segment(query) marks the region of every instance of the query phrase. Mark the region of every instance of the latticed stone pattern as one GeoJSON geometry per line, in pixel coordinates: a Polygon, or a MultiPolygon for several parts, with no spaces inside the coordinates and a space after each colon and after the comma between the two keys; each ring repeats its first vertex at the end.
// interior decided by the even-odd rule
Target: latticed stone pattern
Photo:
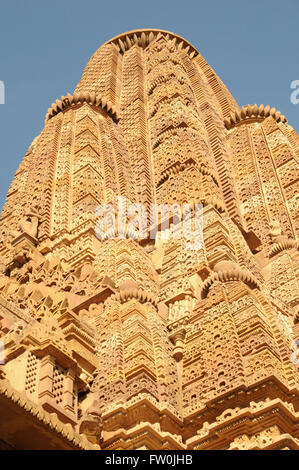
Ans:
{"type": "Polygon", "coordinates": [[[65,371],[60,367],[56,365],[53,372],[53,386],[52,391],[54,395],[55,401],[56,399],[56,404],[61,406],[63,401],[63,395],[64,383],[65,371]]]}
{"type": "Polygon", "coordinates": [[[56,415],[59,421],[105,449],[299,449],[299,406],[297,344],[299,337],[299,213],[298,209],[299,137],[282,114],[269,106],[248,105],[240,108],[218,76],[190,43],[174,34],[156,30],[137,30],[109,40],[91,58],[74,93],[65,95],[48,109],[44,129],[31,145],[17,172],[8,192],[0,224],[0,313],[1,339],[5,346],[5,363],[0,370],[0,379],[46,411],[56,415]],[[95,233],[97,205],[105,203],[116,206],[119,195],[125,197],[129,203],[178,205],[201,203],[203,207],[203,243],[197,251],[188,250],[184,239],[99,239],[95,233]]]}

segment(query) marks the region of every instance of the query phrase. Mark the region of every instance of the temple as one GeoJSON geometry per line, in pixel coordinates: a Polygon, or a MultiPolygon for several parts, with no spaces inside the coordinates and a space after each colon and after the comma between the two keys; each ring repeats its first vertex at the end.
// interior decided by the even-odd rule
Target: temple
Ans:
{"type": "Polygon", "coordinates": [[[267,104],[239,106],[218,76],[192,44],[175,34],[160,30],[135,30],[115,37],[100,47],[90,59],[74,92],[63,95],[48,110],[43,131],[35,138],[19,167],[8,192],[0,224],[0,449],[81,449],[93,450],[151,449],[182,450],[227,449],[299,449],[299,401],[298,378],[299,352],[299,195],[299,137],[281,113],[267,104]],[[202,207],[202,242],[197,250],[187,248],[186,237],[173,237],[177,219],[169,212],[167,237],[160,218],[157,222],[157,236],[130,236],[130,221],[126,219],[124,233],[97,235],[97,208],[104,203],[116,208],[120,197],[129,204],[149,210],[153,204],[171,207],[202,207]]]}

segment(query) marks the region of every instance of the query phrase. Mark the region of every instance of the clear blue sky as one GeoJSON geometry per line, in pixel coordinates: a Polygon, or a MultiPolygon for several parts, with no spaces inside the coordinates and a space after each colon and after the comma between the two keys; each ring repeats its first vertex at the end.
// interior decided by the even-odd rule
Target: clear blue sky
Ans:
{"type": "Polygon", "coordinates": [[[90,57],[101,44],[116,35],[132,29],[149,28],[159,28],[169,30],[186,38],[197,48],[219,75],[240,105],[257,103],[274,106],[287,116],[290,124],[299,132],[299,106],[290,103],[290,82],[299,79],[298,54],[299,0],[151,0],[147,2],[143,0],[50,0],[7,0],[0,3],[0,79],[6,85],[6,105],[0,105],[0,156],[1,160],[0,183],[0,209],[3,204],[6,192],[17,168],[33,138],[42,131],[45,115],[50,104],[62,95],[73,91],[90,57]]]}

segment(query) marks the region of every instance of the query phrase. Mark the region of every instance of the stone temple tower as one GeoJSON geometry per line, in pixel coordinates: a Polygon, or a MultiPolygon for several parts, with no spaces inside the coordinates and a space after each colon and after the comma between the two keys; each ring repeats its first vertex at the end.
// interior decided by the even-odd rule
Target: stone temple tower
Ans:
{"type": "MultiPolygon", "coordinates": [[[[253,104],[240,108],[224,84],[197,50],[188,41],[172,33],[158,30],[135,30],[112,39],[99,48],[88,63],[74,93],[63,96],[48,110],[43,131],[33,142],[18,169],[9,189],[0,224],[0,360],[0,448],[7,449],[299,449],[299,392],[298,387],[299,341],[299,213],[298,209],[299,137],[276,108],[253,104]],[[184,238],[111,236],[98,238],[96,208],[103,203],[116,206],[119,197],[148,209],[154,204],[203,206],[203,241],[197,250],[187,249],[184,238]]],[[[170,233],[177,221],[169,215],[170,233]]]]}

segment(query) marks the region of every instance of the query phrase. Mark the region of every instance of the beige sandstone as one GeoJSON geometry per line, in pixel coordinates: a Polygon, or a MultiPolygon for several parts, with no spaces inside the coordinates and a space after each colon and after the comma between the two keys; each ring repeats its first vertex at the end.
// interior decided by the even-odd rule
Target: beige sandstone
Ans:
{"type": "Polygon", "coordinates": [[[218,76],[190,43],[174,34],[156,30],[138,30],[118,36],[100,47],[90,60],[74,93],[63,96],[49,108],[43,131],[31,145],[9,189],[0,224],[0,338],[5,348],[5,364],[0,367],[0,448],[7,449],[292,449],[299,449],[299,395],[295,340],[299,339],[298,236],[299,137],[282,114],[270,106],[248,105],[240,108],[218,76]],[[117,196],[125,196],[130,203],[153,204],[203,203],[203,246],[196,251],[187,250],[183,239],[160,240],[120,238],[99,240],[95,233],[95,207],[104,202],[116,205],[117,196]]]}

